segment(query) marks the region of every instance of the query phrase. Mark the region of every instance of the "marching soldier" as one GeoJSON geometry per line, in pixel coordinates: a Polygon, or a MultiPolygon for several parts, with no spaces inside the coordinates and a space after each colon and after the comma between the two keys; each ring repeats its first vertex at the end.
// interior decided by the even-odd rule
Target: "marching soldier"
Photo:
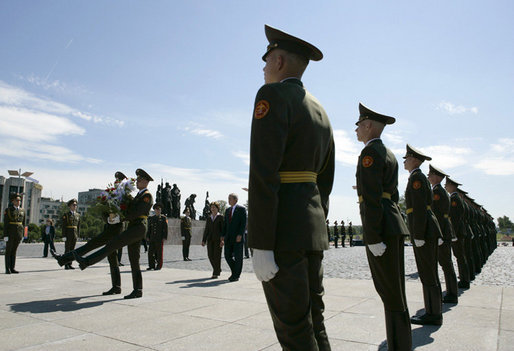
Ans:
{"type": "MultiPolygon", "coordinates": [[[[63,255],[56,254],[54,250],[50,251],[52,255],[57,261],[60,266],[69,265],[73,262],[75,255],[81,256],[102,246],[121,233],[123,228],[123,223],[118,215],[110,213],[103,213],[102,218],[105,223],[103,230],[101,233],[94,237],[85,244],[74,250],[68,252],[63,255]]],[[[112,288],[102,293],[104,295],[112,295],[121,293],[121,279],[119,266],[120,266],[118,256],[122,249],[121,247],[116,254],[115,252],[108,255],[108,260],[110,269],[112,288]]],[[[127,178],[120,170],[115,173],[115,185],[127,178]]]]}
{"type": "MultiPolygon", "coordinates": [[[[75,247],[77,239],[79,235],[80,227],[80,214],[76,211],[77,207],[77,199],[70,199],[67,203],[69,211],[64,214],[62,218],[62,236],[65,241],[65,253],[73,251],[75,247]]],[[[65,265],[65,270],[74,269],[70,262],[65,265]]]]}
{"type": "Polygon", "coordinates": [[[328,198],[332,188],[334,173],[334,146],[332,129],[328,118],[321,104],[304,88],[301,78],[310,60],[320,61],[323,56],[319,49],[300,39],[266,25],[265,30],[269,44],[263,58],[266,63],[264,69],[265,85],[261,87],[256,96],[251,130],[248,223],[249,246],[254,248],[253,263],[255,274],[262,284],[279,342],[284,350],[331,350],[323,320],[324,305],[322,298],[324,292],[322,267],[323,251],[328,249],[325,221],[328,213],[328,198]]]}
{"type": "Polygon", "coordinates": [[[147,188],[149,182],[153,180],[148,173],[141,169],[136,169],[136,186],[139,192],[129,204],[125,218],[128,223],[127,229],[113,238],[102,248],[87,257],[82,257],[74,252],[74,258],[79,264],[81,270],[85,269],[89,266],[97,263],[111,254],[116,254],[116,251],[124,246],[128,246],[128,254],[132,272],[133,290],[130,294],[123,297],[126,299],[141,298],[143,285],[142,276],[139,263],[140,255],[140,243],[147,231],[147,221],[149,213],[153,203],[153,199],[151,194],[147,188]]]}
{"type": "Polygon", "coordinates": [[[419,167],[426,160],[430,161],[431,157],[425,155],[418,150],[407,144],[404,164],[405,168],[410,174],[405,194],[406,210],[411,237],[419,276],[423,286],[423,293],[425,309],[425,314],[411,317],[411,323],[415,324],[442,325],[442,295],[438,271],[437,249],[439,240],[442,236],[438,222],[431,208],[432,204],[432,191],[428,180],[419,167]]]}
{"type": "Polygon", "coordinates": [[[359,157],[356,174],[364,241],[368,260],[374,285],[384,304],[388,350],[410,351],[412,347],[412,335],[405,290],[404,241],[404,236],[410,234],[404,222],[398,205],[399,195],[397,187],[398,183],[398,163],[393,153],[385,147],[380,137],[386,124],[391,124],[395,123],[395,118],[374,112],[363,105],[359,104],[360,114],[356,129],[357,139],[365,144],[359,157]]]}
{"type": "Polygon", "coordinates": [[[146,236],[149,243],[148,256],[148,262],[149,266],[147,270],[155,269],[156,270],[161,270],[163,263],[163,242],[167,239],[168,231],[168,221],[165,215],[161,214],[162,206],[160,203],[156,203],[153,207],[156,215],[148,217],[148,228],[146,236]]]}
{"type": "Polygon", "coordinates": [[[16,255],[17,249],[23,237],[25,221],[26,219],[25,212],[21,207],[21,194],[15,193],[10,195],[10,203],[4,214],[4,241],[6,241],[5,260],[5,274],[18,274],[19,272],[15,269],[16,255]]]}
{"type": "Polygon", "coordinates": [[[470,287],[470,274],[465,248],[465,238],[466,234],[463,221],[464,209],[462,200],[457,192],[458,186],[461,185],[447,176],[446,179],[445,188],[450,195],[450,216],[453,229],[456,239],[452,239],[452,250],[457,260],[459,277],[458,288],[467,289],[470,287]]]}
{"type": "Polygon", "coordinates": [[[429,164],[428,179],[432,185],[433,196],[432,207],[434,213],[438,221],[443,237],[439,240],[438,253],[438,261],[443,270],[446,284],[446,294],[443,299],[443,303],[458,303],[458,294],[457,279],[452,261],[451,246],[452,242],[455,237],[449,216],[450,204],[450,196],[442,186],[441,181],[448,175],[439,169],[429,164]]]}

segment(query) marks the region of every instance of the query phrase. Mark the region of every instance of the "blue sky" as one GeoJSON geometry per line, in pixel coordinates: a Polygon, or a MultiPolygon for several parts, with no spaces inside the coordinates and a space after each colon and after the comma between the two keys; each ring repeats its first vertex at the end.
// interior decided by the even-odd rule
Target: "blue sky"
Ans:
{"type": "Polygon", "coordinates": [[[312,42],[322,50],[326,58],[310,64],[303,78],[306,88],[322,102],[331,120],[336,141],[336,175],[329,218],[360,223],[354,186],[357,157],[362,147],[355,138],[354,123],[358,115],[358,102],[397,118],[397,123],[386,128],[383,140],[396,154],[400,163],[400,193],[404,191],[408,175],[401,163],[407,142],[433,156],[432,164],[450,173],[477,202],[485,206],[494,217],[506,215],[514,219],[514,145],[512,111],[514,96],[514,46],[513,3],[508,1],[436,1],[428,3],[408,1],[323,1],[318,3],[301,1],[261,1],[253,3],[238,1],[79,1],[0,1],[0,175],[7,175],[7,169],[31,170],[44,187],[43,195],[66,199],[77,196],[77,192],[107,185],[116,169],[131,175],[137,167],[143,168],[155,178],[179,184],[184,198],[192,193],[198,194],[196,209],[201,209],[207,189],[211,200],[226,199],[229,192],[238,192],[243,203],[247,196],[241,188],[247,185],[250,125],[255,94],[263,83],[262,58],[267,43],[263,28],[266,23],[312,42]]]}

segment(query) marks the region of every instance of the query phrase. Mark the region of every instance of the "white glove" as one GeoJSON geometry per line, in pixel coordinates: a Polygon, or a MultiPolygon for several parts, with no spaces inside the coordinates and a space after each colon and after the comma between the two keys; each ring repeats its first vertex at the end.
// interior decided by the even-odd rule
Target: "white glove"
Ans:
{"type": "Polygon", "coordinates": [[[438,238],[438,246],[441,246],[444,242],[441,238],[438,238]]]}
{"type": "Polygon", "coordinates": [[[385,243],[381,242],[380,243],[368,245],[368,248],[374,256],[382,256],[385,252],[387,247],[385,243]]]}
{"type": "Polygon", "coordinates": [[[7,235],[5,238],[4,236],[4,241],[7,242],[8,242],[9,238],[7,235]]]}
{"type": "Polygon", "coordinates": [[[64,242],[66,242],[66,237],[63,237],[62,240],[64,242]]]}
{"type": "Polygon", "coordinates": [[[256,276],[258,280],[266,282],[274,278],[274,277],[279,270],[274,258],[274,252],[271,250],[267,250],[253,249],[253,255],[252,259],[253,269],[256,276]]]}
{"type": "Polygon", "coordinates": [[[452,242],[454,242],[458,241],[458,238],[456,237],[454,238],[452,238],[452,242]]]}
{"type": "Polygon", "coordinates": [[[185,240],[185,236],[183,236],[182,235],[181,240],[185,240]]]}
{"type": "Polygon", "coordinates": [[[422,240],[414,239],[414,243],[416,247],[421,247],[425,244],[425,240],[422,240]]]}
{"type": "Polygon", "coordinates": [[[112,225],[115,224],[120,223],[120,216],[117,214],[110,214],[108,218],[108,223],[112,225]]]}

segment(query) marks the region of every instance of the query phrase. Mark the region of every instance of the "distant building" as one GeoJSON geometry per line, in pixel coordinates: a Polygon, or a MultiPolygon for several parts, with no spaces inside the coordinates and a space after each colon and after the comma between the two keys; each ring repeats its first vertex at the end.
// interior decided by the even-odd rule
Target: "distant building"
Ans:
{"type": "Polygon", "coordinates": [[[0,176],[0,220],[3,220],[3,215],[5,210],[9,204],[9,198],[11,193],[20,193],[22,196],[22,208],[26,211],[27,224],[31,223],[38,224],[40,223],[40,210],[41,194],[43,187],[36,182],[27,180],[27,179],[19,177],[13,177],[5,178],[4,176],[0,176]]]}
{"type": "Polygon", "coordinates": [[[78,202],[79,208],[82,204],[82,206],[86,205],[86,208],[95,203],[98,196],[102,195],[100,194],[105,190],[99,189],[90,189],[87,191],[79,192],[78,195],[78,202]]]}
{"type": "Polygon", "coordinates": [[[55,200],[50,198],[42,197],[44,198],[41,198],[40,210],[40,214],[41,220],[46,221],[46,219],[53,219],[54,223],[59,219],[58,215],[59,213],[59,209],[62,205],[64,202],[59,200],[55,200]]]}

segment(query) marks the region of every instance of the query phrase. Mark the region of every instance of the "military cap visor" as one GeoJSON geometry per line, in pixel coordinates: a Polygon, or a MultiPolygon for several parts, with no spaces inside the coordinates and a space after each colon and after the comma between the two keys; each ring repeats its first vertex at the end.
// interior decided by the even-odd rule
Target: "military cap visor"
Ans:
{"type": "Polygon", "coordinates": [[[265,34],[269,42],[269,44],[265,53],[262,57],[263,61],[265,61],[268,54],[274,49],[279,48],[302,56],[309,60],[318,61],[322,59],[323,55],[321,51],[313,45],[301,39],[279,30],[268,25],[265,25],[265,34]]]}
{"type": "Polygon", "coordinates": [[[21,195],[18,193],[12,193],[12,195],[11,193],[9,198],[11,202],[12,201],[17,198],[19,197],[21,200],[21,195]]]}
{"type": "Polygon", "coordinates": [[[140,177],[149,181],[153,181],[153,178],[146,172],[142,169],[137,169],[136,172],[136,176],[139,177],[140,177]]]}
{"type": "Polygon", "coordinates": [[[125,174],[123,172],[119,171],[118,170],[115,174],[115,178],[120,181],[125,179],[127,178],[125,174]]]}
{"type": "Polygon", "coordinates": [[[76,204],[78,203],[77,199],[72,199],[68,201],[67,204],[69,206],[74,203],[76,204]]]}
{"type": "Polygon", "coordinates": [[[359,103],[359,112],[360,114],[359,119],[355,124],[357,125],[364,120],[370,119],[379,122],[383,124],[392,124],[396,121],[394,117],[387,116],[382,114],[380,114],[368,108],[361,103],[359,103]]]}
{"type": "Polygon", "coordinates": [[[158,202],[154,204],[153,209],[160,208],[158,209],[162,209],[162,204],[158,202]]]}
{"type": "Polygon", "coordinates": [[[406,153],[404,157],[402,158],[406,159],[408,157],[413,157],[422,161],[428,160],[428,161],[432,160],[432,158],[424,154],[420,151],[417,149],[416,149],[408,144],[406,146],[406,153]]]}
{"type": "Polygon", "coordinates": [[[449,176],[441,170],[435,167],[430,164],[429,167],[429,173],[432,173],[438,176],[443,177],[443,178],[449,176]]]}
{"type": "Polygon", "coordinates": [[[462,184],[455,181],[451,179],[447,176],[446,179],[446,183],[447,183],[451,184],[455,186],[459,186],[462,185],[462,184]]]}

